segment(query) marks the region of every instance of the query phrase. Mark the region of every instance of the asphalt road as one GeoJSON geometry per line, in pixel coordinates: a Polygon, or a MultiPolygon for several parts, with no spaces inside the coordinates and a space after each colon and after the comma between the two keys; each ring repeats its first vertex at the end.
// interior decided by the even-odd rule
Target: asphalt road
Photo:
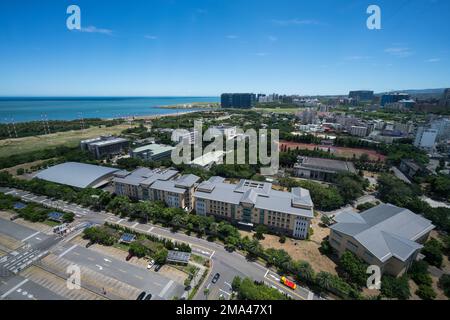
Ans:
{"type": "Polygon", "coordinates": [[[184,287],[159,273],[132,264],[100,253],[80,246],[67,243],[66,245],[58,247],[54,252],[58,256],[71,261],[75,265],[83,266],[102,274],[128,284],[141,290],[152,294],[153,299],[165,299],[170,300],[173,296],[181,297],[184,292],[184,287]]]}
{"type": "Polygon", "coordinates": [[[37,202],[52,208],[73,212],[79,221],[88,221],[94,223],[102,224],[107,221],[136,229],[138,231],[190,244],[194,253],[202,255],[212,260],[212,267],[209,276],[202,287],[198,292],[195,299],[200,300],[207,299],[211,299],[215,300],[222,296],[223,298],[228,299],[231,292],[230,284],[235,276],[245,277],[249,277],[257,281],[263,281],[295,299],[302,300],[314,299],[318,298],[307,289],[299,286],[295,291],[285,287],[280,282],[275,280],[281,277],[258,263],[247,260],[244,256],[239,253],[235,252],[230,253],[220,244],[209,242],[203,239],[179,233],[174,233],[167,229],[149,224],[142,224],[118,218],[112,214],[104,212],[99,213],[82,207],[75,204],[70,204],[59,200],[53,201],[43,196],[37,196],[25,191],[7,188],[0,188],[0,192],[13,195],[21,198],[25,201],[37,202]],[[211,280],[215,273],[222,275],[216,284],[212,284],[211,280]],[[208,288],[210,293],[207,297],[203,293],[205,288],[208,288]]]}

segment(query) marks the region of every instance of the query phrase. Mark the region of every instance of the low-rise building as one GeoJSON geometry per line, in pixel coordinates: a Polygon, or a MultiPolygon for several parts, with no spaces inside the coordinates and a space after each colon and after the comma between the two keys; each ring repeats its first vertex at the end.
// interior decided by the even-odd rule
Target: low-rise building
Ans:
{"type": "Polygon", "coordinates": [[[366,137],[368,133],[368,128],[364,126],[351,126],[350,129],[350,134],[354,136],[362,137],[366,137]]]}
{"type": "Polygon", "coordinates": [[[157,161],[169,158],[171,157],[172,150],[176,149],[172,146],[168,146],[159,144],[150,144],[145,146],[134,149],[130,152],[130,156],[134,158],[138,158],[145,161],[157,161]]]}
{"type": "Polygon", "coordinates": [[[133,199],[141,200],[160,201],[164,202],[168,207],[180,208],[189,211],[193,210],[193,195],[195,187],[200,178],[192,174],[178,176],[178,171],[169,169],[156,169],[140,168],[132,172],[123,171],[116,173],[114,180],[113,179],[115,194],[127,196],[133,199]]]}
{"type": "Polygon", "coordinates": [[[206,153],[188,163],[192,166],[199,167],[204,169],[208,169],[212,167],[211,166],[215,164],[219,164],[223,163],[223,158],[225,154],[225,152],[220,150],[219,151],[215,151],[206,153]]]}
{"type": "Polygon", "coordinates": [[[335,219],[337,223],[330,227],[331,231],[329,239],[331,245],[337,252],[340,257],[347,250],[353,253],[370,265],[375,265],[379,266],[382,272],[390,275],[397,276],[404,274],[415,260],[416,260],[424,242],[428,239],[430,232],[434,229],[434,225],[428,220],[419,215],[415,214],[409,210],[389,204],[383,204],[359,214],[348,211],[339,214],[335,219]]]}
{"type": "Polygon", "coordinates": [[[114,155],[119,154],[128,150],[129,146],[129,141],[123,138],[112,136],[102,136],[95,138],[81,141],[80,144],[81,150],[88,151],[93,154],[96,159],[100,158],[104,156],[114,155]]]}
{"type": "Polygon", "coordinates": [[[294,166],[294,175],[301,178],[311,179],[323,181],[333,181],[334,177],[340,172],[345,172],[356,173],[356,170],[352,162],[338,160],[317,158],[305,157],[299,157],[297,162],[294,166]]]}
{"type": "Polygon", "coordinates": [[[261,224],[266,226],[273,231],[287,234],[295,238],[303,239],[307,238],[311,220],[314,216],[313,211],[313,204],[308,190],[301,188],[293,188],[291,192],[284,192],[271,189],[273,184],[246,180],[242,180],[237,184],[226,183],[224,178],[218,177],[213,177],[198,186],[194,194],[195,208],[197,214],[202,215],[212,215],[216,217],[248,226],[252,226],[261,224]]]}
{"type": "Polygon", "coordinates": [[[412,160],[408,159],[402,159],[399,168],[407,177],[411,179],[415,177],[417,175],[424,171],[423,167],[412,160]]]}

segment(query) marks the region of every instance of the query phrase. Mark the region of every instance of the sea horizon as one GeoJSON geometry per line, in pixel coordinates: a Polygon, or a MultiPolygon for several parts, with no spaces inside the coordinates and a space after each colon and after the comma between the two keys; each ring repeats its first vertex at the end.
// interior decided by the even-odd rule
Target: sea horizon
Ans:
{"type": "Polygon", "coordinates": [[[164,115],[175,114],[181,112],[204,110],[193,108],[165,108],[168,106],[197,103],[218,103],[220,98],[216,96],[150,96],[146,97],[140,96],[77,96],[73,97],[69,96],[38,96],[34,97],[16,96],[4,96],[0,98],[0,123],[13,123],[47,120],[72,120],[94,118],[108,119],[115,118],[147,116],[164,115]]]}

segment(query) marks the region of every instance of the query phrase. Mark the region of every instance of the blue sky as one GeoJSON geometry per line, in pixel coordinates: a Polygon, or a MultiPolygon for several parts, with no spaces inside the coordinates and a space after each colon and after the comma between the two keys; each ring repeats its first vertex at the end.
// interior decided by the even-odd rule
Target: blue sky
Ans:
{"type": "Polygon", "coordinates": [[[95,0],[1,0],[0,8],[0,96],[65,96],[89,95],[142,96],[175,95],[217,95],[223,92],[251,92],[297,94],[344,94],[353,89],[371,89],[377,92],[398,89],[431,88],[450,87],[450,18],[450,1],[446,0],[310,0],[117,0],[113,1],[95,0]],[[71,3],[81,7],[82,31],[71,31],[66,28],[66,9],[71,3]],[[366,9],[371,4],[380,5],[382,12],[382,30],[368,30],[366,26],[366,9]]]}

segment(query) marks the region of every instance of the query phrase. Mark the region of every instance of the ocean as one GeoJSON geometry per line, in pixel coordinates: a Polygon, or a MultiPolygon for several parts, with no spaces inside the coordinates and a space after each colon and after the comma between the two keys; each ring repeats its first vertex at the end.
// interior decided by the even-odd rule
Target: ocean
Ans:
{"type": "Polygon", "coordinates": [[[80,97],[72,98],[68,97],[60,98],[53,97],[49,98],[42,97],[38,98],[14,98],[0,97],[0,123],[23,122],[41,120],[45,118],[49,120],[72,120],[84,118],[116,118],[132,116],[145,116],[171,114],[196,110],[183,108],[177,109],[170,109],[160,108],[163,106],[171,106],[181,104],[188,104],[196,102],[220,102],[220,97],[80,97]]]}

